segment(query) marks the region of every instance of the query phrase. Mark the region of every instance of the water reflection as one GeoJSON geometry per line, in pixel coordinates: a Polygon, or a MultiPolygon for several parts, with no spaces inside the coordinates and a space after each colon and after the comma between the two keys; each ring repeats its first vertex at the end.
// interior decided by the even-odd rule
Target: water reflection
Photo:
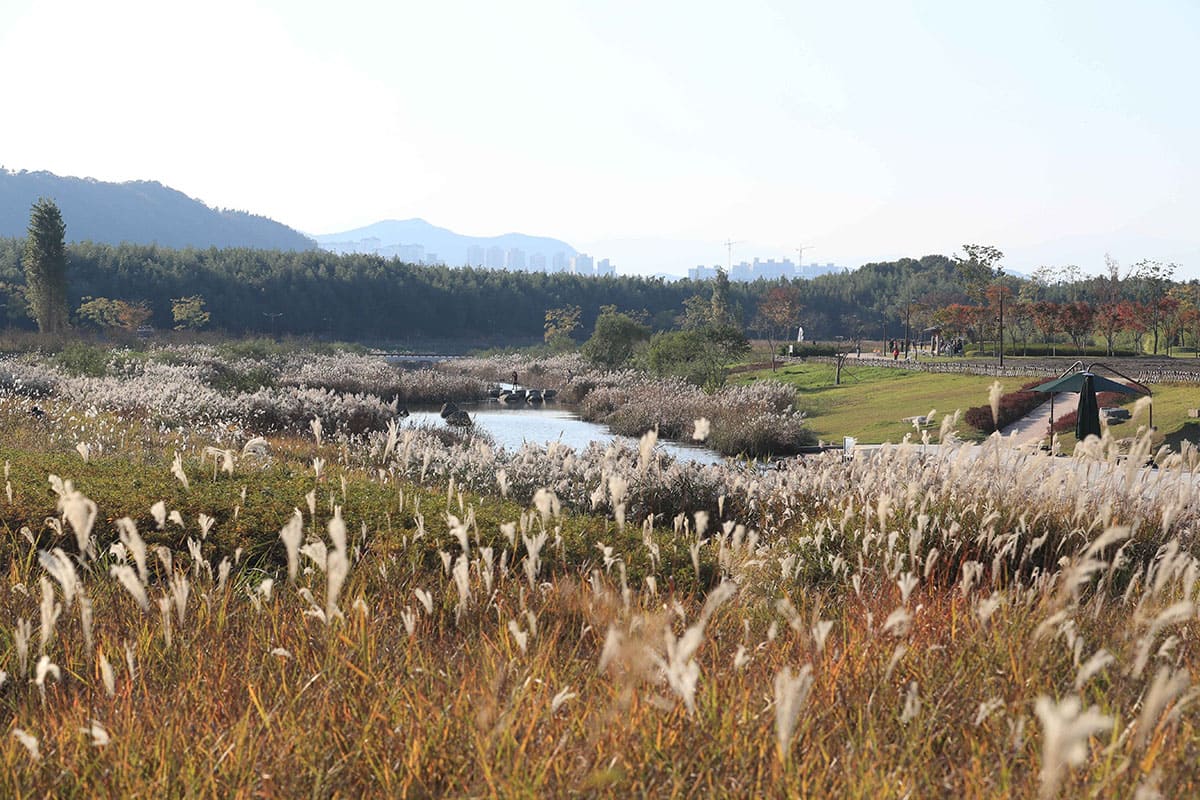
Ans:
{"type": "MultiPolygon", "coordinates": [[[[527,442],[545,444],[556,440],[578,451],[583,449],[593,441],[608,442],[616,439],[637,445],[637,439],[616,435],[604,426],[582,420],[569,409],[554,405],[536,406],[524,404],[511,408],[496,404],[474,406],[464,405],[460,406],[469,413],[477,427],[487,431],[499,446],[510,452],[514,452],[527,442]]],[[[678,459],[706,464],[720,463],[722,459],[720,455],[704,447],[659,440],[658,447],[678,459]]],[[[435,409],[413,409],[407,423],[440,426],[445,424],[435,409]]]]}

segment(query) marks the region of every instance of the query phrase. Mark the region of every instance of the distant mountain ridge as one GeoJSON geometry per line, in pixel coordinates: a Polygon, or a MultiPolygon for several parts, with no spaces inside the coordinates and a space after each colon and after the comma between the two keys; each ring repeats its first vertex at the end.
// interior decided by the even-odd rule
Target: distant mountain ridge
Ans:
{"type": "Polygon", "coordinates": [[[112,244],[128,243],[151,244],[174,248],[244,247],[260,249],[311,250],[316,248],[316,243],[298,231],[268,218],[240,211],[213,208],[176,190],[153,181],[105,182],[89,178],[65,177],[48,172],[12,171],[0,168],[0,237],[25,237],[32,205],[40,196],[53,200],[63,214],[68,242],[89,241],[112,244]]]}
{"type": "Polygon", "coordinates": [[[440,263],[451,266],[487,264],[486,260],[481,261],[470,257],[472,248],[482,248],[486,259],[486,251],[496,247],[502,251],[519,250],[527,257],[541,253],[549,262],[557,252],[568,258],[577,254],[576,249],[564,241],[552,238],[513,233],[490,237],[467,236],[432,224],[419,218],[405,220],[385,220],[363,227],[343,232],[314,236],[321,248],[340,253],[377,253],[381,255],[399,257],[402,261],[440,263]]]}

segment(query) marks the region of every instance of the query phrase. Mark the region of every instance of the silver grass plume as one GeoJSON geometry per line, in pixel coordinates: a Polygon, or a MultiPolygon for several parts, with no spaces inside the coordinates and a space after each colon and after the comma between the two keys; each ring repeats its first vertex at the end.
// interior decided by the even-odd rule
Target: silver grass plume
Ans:
{"type": "Polygon", "coordinates": [[[50,551],[41,550],[38,554],[40,565],[58,582],[62,589],[65,601],[66,609],[70,610],[79,585],[77,573],[71,560],[62,549],[57,547],[50,551]]]}
{"type": "MultiPolygon", "coordinates": [[[[70,480],[61,482],[61,490],[56,508],[73,530],[81,557],[86,558],[93,554],[91,535],[92,528],[97,517],[97,505],[74,488],[70,480]]],[[[57,476],[52,475],[51,482],[54,487],[57,476]]]]}
{"type": "Polygon", "coordinates": [[[44,654],[47,646],[53,638],[58,620],[62,611],[62,605],[56,601],[52,583],[43,576],[39,580],[41,592],[39,641],[39,652],[44,654]]]}
{"type": "Polygon", "coordinates": [[[172,463],[171,470],[171,474],[178,479],[183,486],[185,490],[190,489],[190,485],[183,468],[182,456],[179,452],[175,452],[172,463]]]}
{"type": "Polygon", "coordinates": [[[787,665],[774,677],[775,728],[780,757],[786,761],[790,758],[790,747],[799,716],[808,697],[813,683],[812,669],[811,665],[804,665],[797,675],[793,675],[791,668],[787,665]]]}
{"type": "Polygon", "coordinates": [[[110,575],[118,580],[126,589],[144,612],[148,612],[151,607],[143,585],[135,571],[126,564],[118,564],[110,567],[110,575]]]}
{"type": "Polygon", "coordinates": [[[97,661],[100,661],[100,678],[104,685],[104,692],[110,697],[116,697],[116,679],[113,673],[113,664],[108,663],[108,656],[104,655],[104,651],[102,649],[97,657],[97,661]]]}
{"type": "Polygon", "coordinates": [[[38,739],[21,728],[14,728],[11,735],[24,747],[33,761],[38,762],[41,758],[38,739]]]}
{"type": "Polygon", "coordinates": [[[147,561],[147,547],[137,530],[136,525],[132,519],[125,517],[117,520],[116,524],[121,542],[132,557],[137,568],[139,579],[144,583],[148,582],[147,561]]]}
{"type": "Polygon", "coordinates": [[[303,516],[297,508],[293,515],[281,530],[279,536],[285,547],[288,564],[288,576],[289,582],[295,583],[299,567],[299,549],[304,536],[303,525],[303,516]]]}
{"type": "Polygon", "coordinates": [[[1088,741],[1091,736],[1108,730],[1113,725],[1113,719],[1100,713],[1095,704],[1083,711],[1079,698],[1071,696],[1058,703],[1047,696],[1039,696],[1035,704],[1035,712],[1042,724],[1044,734],[1040,797],[1047,798],[1055,796],[1068,766],[1078,766],[1086,761],[1088,754],[1088,741]]]}

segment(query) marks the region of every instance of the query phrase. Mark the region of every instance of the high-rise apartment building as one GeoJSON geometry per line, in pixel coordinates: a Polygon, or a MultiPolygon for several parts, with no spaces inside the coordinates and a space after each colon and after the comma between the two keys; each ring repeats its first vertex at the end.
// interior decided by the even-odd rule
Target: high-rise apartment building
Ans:
{"type": "Polygon", "coordinates": [[[526,268],[526,254],[521,248],[511,248],[506,253],[506,259],[505,268],[511,271],[524,271],[526,268]]]}
{"type": "Polygon", "coordinates": [[[594,274],[594,262],[592,258],[586,254],[582,253],[574,256],[570,259],[570,270],[573,274],[590,276],[594,274]]]}

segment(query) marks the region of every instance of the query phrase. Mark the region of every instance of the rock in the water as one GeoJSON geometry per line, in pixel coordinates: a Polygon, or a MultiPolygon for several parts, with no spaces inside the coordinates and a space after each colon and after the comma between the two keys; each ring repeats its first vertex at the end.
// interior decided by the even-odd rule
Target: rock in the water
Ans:
{"type": "Polygon", "coordinates": [[[456,410],[446,417],[446,424],[458,426],[469,426],[474,423],[467,412],[462,410],[456,410]]]}

